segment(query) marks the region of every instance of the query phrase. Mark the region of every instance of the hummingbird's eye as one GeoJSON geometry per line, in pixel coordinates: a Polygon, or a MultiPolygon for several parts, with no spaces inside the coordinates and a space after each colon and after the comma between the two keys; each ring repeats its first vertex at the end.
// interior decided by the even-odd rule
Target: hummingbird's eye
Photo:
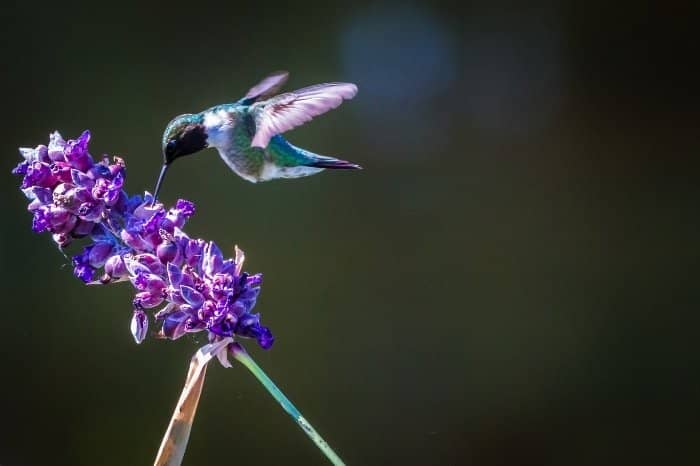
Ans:
{"type": "Polygon", "coordinates": [[[166,156],[172,156],[175,154],[177,146],[177,142],[174,140],[172,140],[167,143],[165,153],[166,151],[166,156]]]}

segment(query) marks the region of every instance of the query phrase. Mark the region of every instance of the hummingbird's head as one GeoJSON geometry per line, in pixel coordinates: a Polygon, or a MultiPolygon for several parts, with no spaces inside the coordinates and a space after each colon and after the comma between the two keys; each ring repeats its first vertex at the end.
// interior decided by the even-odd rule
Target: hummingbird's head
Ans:
{"type": "Polygon", "coordinates": [[[162,139],[162,149],[164,160],[164,164],[168,165],[177,158],[195,153],[208,147],[206,130],[203,121],[203,116],[200,114],[184,114],[174,118],[167,126],[162,139]]]}
{"type": "Polygon", "coordinates": [[[162,139],[163,165],[155,187],[152,204],[155,204],[167,170],[171,163],[176,159],[183,156],[195,153],[207,147],[208,147],[206,130],[203,121],[203,116],[200,114],[185,114],[174,118],[167,126],[162,139]]]}

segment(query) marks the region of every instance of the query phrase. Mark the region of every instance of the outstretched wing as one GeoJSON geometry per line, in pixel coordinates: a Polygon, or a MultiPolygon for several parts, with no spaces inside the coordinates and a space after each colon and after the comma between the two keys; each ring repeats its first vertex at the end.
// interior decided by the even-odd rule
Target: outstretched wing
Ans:
{"type": "Polygon", "coordinates": [[[353,98],[358,90],[356,85],[351,83],[326,83],[308,87],[292,92],[279,95],[269,100],[258,102],[250,107],[256,124],[256,132],[251,144],[252,147],[266,148],[271,137],[297,127],[330,110],[337,107],[345,100],[353,98]]]}
{"type": "Polygon", "coordinates": [[[266,77],[250,89],[247,93],[239,102],[245,105],[249,105],[261,99],[267,99],[275,95],[288,79],[289,75],[288,71],[276,71],[266,77]]]}

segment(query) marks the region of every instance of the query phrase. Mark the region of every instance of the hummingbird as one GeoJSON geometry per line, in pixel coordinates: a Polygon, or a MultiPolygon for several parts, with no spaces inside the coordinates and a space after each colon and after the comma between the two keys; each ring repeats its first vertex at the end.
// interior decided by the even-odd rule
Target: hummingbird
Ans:
{"type": "Polygon", "coordinates": [[[253,183],[282,178],[295,178],[309,176],[326,169],[361,169],[359,165],[351,162],[317,154],[292,145],[280,134],[306,123],[313,118],[339,106],[345,100],[352,99],[357,93],[357,86],[351,83],[333,82],[314,85],[291,92],[275,95],[287,80],[290,73],[279,70],[269,75],[249,90],[245,96],[233,103],[217,105],[198,113],[180,115],[171,120],[165,129],[162,140],[163,165],[154,190],[154,203],[157,197],[167,171],[171,164],[181,157],[196,153],[210,147],[217,149],[222,159],[237,175],[253,183]]]}

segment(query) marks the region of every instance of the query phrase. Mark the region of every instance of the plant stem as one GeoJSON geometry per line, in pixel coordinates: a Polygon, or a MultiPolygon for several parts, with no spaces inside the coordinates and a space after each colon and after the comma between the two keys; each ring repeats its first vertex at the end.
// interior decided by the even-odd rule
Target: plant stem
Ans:
{"type": "Polygon", "coordinates": [[[154,462],[154,466],[180,466],[185,453],[195,415],[205,379],[207,364],[219,351],[231,342],[231,337],[216,343],[206,345],[198,351],[192,357],[186,380],[180,397],[174,411],[154,462]]]}
{"type": "Polygon", "coordinates": [[[327,443],[315,430],[292,403],[239,344],[233,343],[229,348],[234,358],[245,366],[258,380],[268,391],[272,396],[293,419],[316,445],[327,457],[333,465],[340,466],[344,466],[343,462],[327,443]]]}

